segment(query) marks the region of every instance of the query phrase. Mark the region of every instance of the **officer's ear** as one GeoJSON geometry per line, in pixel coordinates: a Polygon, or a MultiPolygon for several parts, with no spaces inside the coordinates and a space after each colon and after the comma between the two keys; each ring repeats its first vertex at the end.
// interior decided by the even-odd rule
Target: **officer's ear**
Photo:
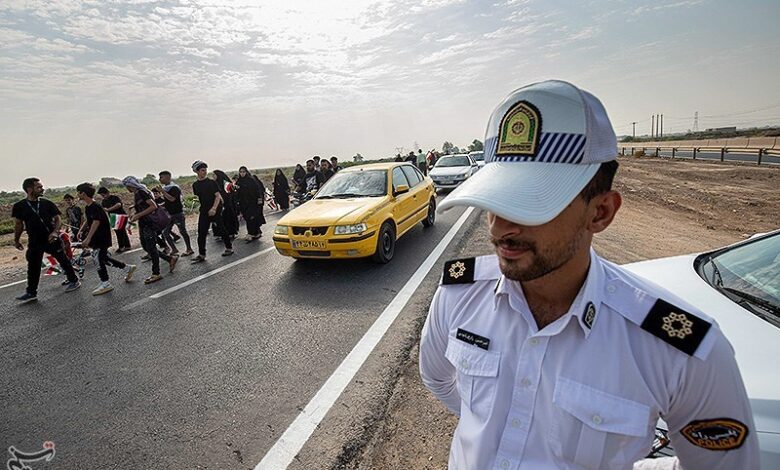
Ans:
{"type": "Polygon", "coordinates": [[[595,196],[594,196],[588,204],[588,213],[590,218],[588,222],[588,228],[591,233],[598,233],[604,231],[612,222],[615,216],[622,204],[622,197],[617,191],[611,190],[595,196]]]}

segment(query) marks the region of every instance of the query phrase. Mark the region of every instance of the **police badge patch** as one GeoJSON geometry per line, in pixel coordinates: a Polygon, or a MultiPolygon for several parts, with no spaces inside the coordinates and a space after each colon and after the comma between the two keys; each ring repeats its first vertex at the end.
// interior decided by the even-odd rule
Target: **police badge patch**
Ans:
{"type": "Polygon", "coordinates": [[[592,302],[588,302],[585,310],[583,316],[583,321],[585,325],[588,329],[592,329],[593,323],[595,319],[596,314],[596,310],[594,305],[592,302]]]}
{"type": "Polygon", "coordinates": [[[507,111],[500,124],[497,148],[495,154],[499,156],[511,155],[516,156],[535,156],[541,132],[541,116],[537,108],[527,101],[520,101],[507,111]]]}
{"type": "Polygon", "coordinates": [[[474,281],[475,258],[469,258],[465,259],[453,260],[445,263],[442,281],[443,285],[473,283],[474,281]]]}
{"type": "Polygon", "coordinates": [[[736,420],[728,418],[718,418],[720,419],[693,421],[680,430],[684,437],[695,446],[711,450],[720,450],[724,451],[739,448],[743,443],[748,434],[748,430],[747,426],[736,420]]]}

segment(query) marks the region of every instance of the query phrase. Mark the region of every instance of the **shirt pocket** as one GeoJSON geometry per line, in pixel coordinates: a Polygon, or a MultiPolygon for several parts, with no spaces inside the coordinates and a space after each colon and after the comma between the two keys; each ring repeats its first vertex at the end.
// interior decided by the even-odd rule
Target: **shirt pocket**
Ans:
{"type": "Polygon", "coordinates": [[[461,414],[463,414],[463,408],[467,408],[470,412],[483,420],[487,419],[491,411],[495,397],[500,359],[500,351],[487,351],[454,338],[450,336],[445,355],[457,371],[457,384],[462,403],[461,408],[461,414]]]}
{"type": "Polygon", "coordinates": [[[553,398],[554,408],[553,422],[550,427],[550,441],[553,454],[563,463],[579,468],[597,469],[602,468],[631,468],[633,462],[648,453],[652,442],[651,410],[650,406],[608,393],[560,376],[556,382],[553,398]]]}

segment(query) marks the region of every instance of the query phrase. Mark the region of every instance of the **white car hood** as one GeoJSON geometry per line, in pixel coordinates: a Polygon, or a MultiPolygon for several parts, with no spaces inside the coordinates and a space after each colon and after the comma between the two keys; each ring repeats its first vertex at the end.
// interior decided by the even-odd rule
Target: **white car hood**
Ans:
{"type": "Polygon", "coordinates": [[[457,167],[443,167],[439,168],[435,167],[429,172],[430,176],[453,176],[460,175],[468,171],[471,168],[467,166],[459,166],[457,167]]]}
{"type": "Polygon", "coordinates": [[[716,321],[733,347],[738,365],[750,399],[756,425],[758,432],[780,433],[780,369],[777,364],[780,359],[780,329],[744,309],[717,291],[703,280],[694,270],[694,261],[698,255],[686,255],[646,261],[624,265],[627,270],[647,279],[679,296],[711,317],[716,321]]]}

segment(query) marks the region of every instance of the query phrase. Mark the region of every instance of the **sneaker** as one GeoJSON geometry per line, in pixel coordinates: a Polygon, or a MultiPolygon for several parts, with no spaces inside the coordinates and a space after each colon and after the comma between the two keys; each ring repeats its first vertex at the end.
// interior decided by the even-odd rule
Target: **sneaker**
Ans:
{"type": "Polygon", "coordinates": [[[198,263],[203,262],[206,260],[205,256],[201,255],[198,255],[191,260],[191,264],[195,264],[198,263]]]}
{"type": "Polygon", "coordinates": [[[180,255],[185,257],[190,256],[194,254],[194,251],[191,249],[189,249],[180,255]]]}
{"type": "Polygon", "coordinates": [[[182,237],[178,235],[172,233],[172,238],[174,242],[178,242],[182,237]]]}
{"type": "Polygon", "coordinates": [[[72,292],[80,288],[82,284],[81,283],[80,281],[77,281],[73,282],[69,282],[66,287],[65,290],[66,293],[72,292]]]}
{"type": "Polygon", "coordinates": [[[226,249],[222,254],[221,256],[226,257],[226,256],[230,256],[234,254],[234,251],[231,249],[226,249]]]}
{"type": "Polygon", "coordinates": [[[61,282],[62,287],[63,286],[67,286],[71,281],[70,282],[67,278],[65,279],[61,282]]]}
{"type": "Polygon", "coordinates": [[[178,255],[173,255],[170,260],[169,263],[169,273],[173,273],[174,271],[174,269],[178,261],[179,257],[178,255]]]}
{"type": "Polygon", "coordinates": [[[114,288],[107,280],[106,282],[102,282],[92,291],[92,295],[95,296],[104,294],[113,290],[114,288]]]}
{"type": "Polygon", "coordinates": [[[144,254],[146,255],[142,255],[140,259],[143,261],[149,261],[151,258],[149,254],[144,254]]]}
{"type": "Polygon", "coordinates": [[[37,295],[30,294],[26,292],[25,293],[21,295],[16,297],[16,299],[20,304],[24,304],[32,302],[37,301],[37,295]]]}
{"type": "Polygon", "coordinates": [[[138,266],[131,264],[127,264],[125,270],[125,279],[124,277],[125,282],[129,282],[132,280],[134,272],[136,271],[137,267],[138,266]]]}
{"type": "Polygon", "coordinates": [[[162,279],[162,276],[158,274],[153,274],[144,280],[144,284],[150,284],[158,281],[162,279]]]}

